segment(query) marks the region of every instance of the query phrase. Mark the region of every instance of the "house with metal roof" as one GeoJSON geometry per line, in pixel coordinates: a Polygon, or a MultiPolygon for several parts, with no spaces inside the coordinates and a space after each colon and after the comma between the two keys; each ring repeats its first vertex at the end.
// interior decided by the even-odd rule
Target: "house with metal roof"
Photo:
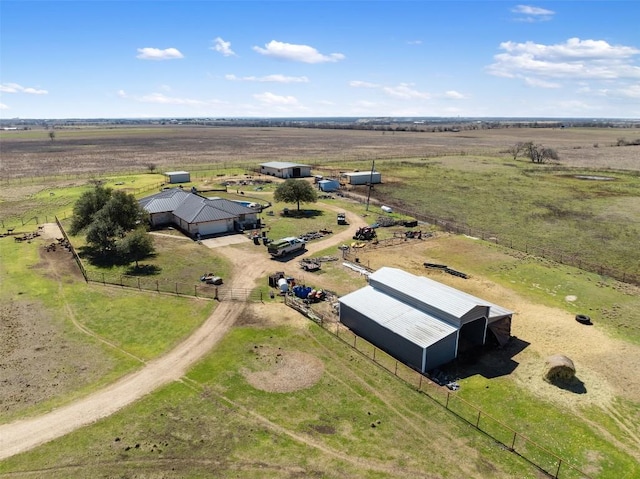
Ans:
{"type": "Polygon", "coordinates": [[[188,192],[178,188],[165,190],[140,200],[140,204],[149,214],[149,221],[152,227],[172,225],[194,238],[226,233],[259,227],[260,223],[256,209],[249,208],[240,203],[221,198],[206,198],[192,192],[188,192]]]}
{"type": "Polygon", "coordinates": [[[369,285],[340,298],[340,321],[355,333],[404,363],[424,373],[452,361],[465,349],[483,345],[491,341],[503,346],[509,339],[513,312],[494,304],[428,278],[412,274],[396,268],[384,267],[368,276],[369,285]]]}
{"type": "Polygon", "coordinates": [[[285,179],[292,178],[302,178],[311,176],[311,168],[309,165],[287,162],[272,161],[270,162],[260,164],[260,173],[285,179]]]}

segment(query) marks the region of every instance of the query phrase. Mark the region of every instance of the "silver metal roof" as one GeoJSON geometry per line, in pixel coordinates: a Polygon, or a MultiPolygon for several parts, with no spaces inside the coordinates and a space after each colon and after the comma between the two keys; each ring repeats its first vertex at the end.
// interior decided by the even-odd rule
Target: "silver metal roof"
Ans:
{"type": "Polygon", "coordinates": [[[433,344],[458,331],[457,327],[412,306],[370,286],[366,286],[339,299],[340,303],[350,307],[356,310],[382,326],[424,348],[433,344]]]}
{"type": "Polygon", "coordinates": [[[273,161],[272,162],[268,162],[260,164],[261,167],[265,167],[281,169],[285,169],[295,167],[305,167],[310,168],[310,166],[308,165],[301,164],[289,162],[285,162],[273,161]]]}
{"type": "Polygon", "coordinates": [[[198,223],[236,218],[241,215],[255,215],[256,211],[240,204],[229,200],[220,198],[212,199],[208,199],[192,193],[177,188],[175,189],[165,190],[154,195],[141,199],[139,202],[144,209],[150,213],[172,212],[177,217],[189,223],[198,223]]]}
{"type": "Polygon", "coordinates": [[[475,309],[479,312],[484,308],[489,307],[488,321],[513,314],[513,312],[494,304],[444,284],[422,276],[417,276],[399,269],[387,267],[383,267],[369,276],[369,282],[373,287],[387,291],[418,307],[423,307],[428,311],[439,310],[449,321],[453,318],[461,320],[475,309]]]}
{"type": "Polygon", "coordinates": [[[139,200],[139,204],[147,211],[150,213],[156,213],[171,212],[178,208],[183,201],[191,194],[178,188],[163,191],[154,195],[139,200]]]}

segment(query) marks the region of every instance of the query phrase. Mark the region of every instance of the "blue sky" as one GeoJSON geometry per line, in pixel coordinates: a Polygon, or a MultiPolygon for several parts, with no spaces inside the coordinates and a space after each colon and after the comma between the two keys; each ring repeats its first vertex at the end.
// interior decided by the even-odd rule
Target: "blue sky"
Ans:
{"type": "Polygon", "coordinates": [[[412,117],[435,116],[488,117],[565,117],[640,118],[640,3],[636,1],[554,1],[527,3],[504,1],[206,1],[58,1],[0,0],[0,118],[288,117],[412,117]]]}

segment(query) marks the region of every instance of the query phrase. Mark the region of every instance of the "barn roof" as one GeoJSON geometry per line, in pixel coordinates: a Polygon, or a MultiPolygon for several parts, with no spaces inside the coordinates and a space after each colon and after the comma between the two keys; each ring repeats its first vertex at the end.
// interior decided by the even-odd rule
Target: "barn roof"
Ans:
{"type": "Polygon", "coordinates": [[[340,298],[340,303],[345,305],[359,312],[377,323],[423,348],[436,343],[457,331],[457,327],[411,305],[370,286],[367,286],[340,298]]]}
{"type": "Polygon", "coordinates": [[[476,315],[483,308],[488,309],[485,312],[489,322],[496,320],[503,317],[513,315],[512,311],[447,285],[422,276],[418,276],[396,268],[383,267],[369,276],[370,285],[394,295],[415,306],[433,313],[451,322],[458,323],[467,317],[476,315]]]}
{"type": "Polygon", "coordinates": [[[273,162],[268,162],[260,164],[260,166],[264,167],[280,169],[284,169],[298,167],[305,167],[310,168],[310,166],[308,165],[296,163],[288,162],[271,161],[273,162]]]}

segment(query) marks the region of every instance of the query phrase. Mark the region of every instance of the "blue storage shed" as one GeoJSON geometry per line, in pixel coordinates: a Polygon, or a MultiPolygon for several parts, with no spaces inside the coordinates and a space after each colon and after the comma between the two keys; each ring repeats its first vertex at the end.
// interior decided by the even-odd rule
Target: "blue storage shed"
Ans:
{"type": "Polygon", "coordinates": [[[321,191],[326,192],[331,192],[336,191],[340,189],[340,184],[338,180],[328,179],[324,179],[326,180],[321,180],[318,182],[318,186],[321,191]]]}

